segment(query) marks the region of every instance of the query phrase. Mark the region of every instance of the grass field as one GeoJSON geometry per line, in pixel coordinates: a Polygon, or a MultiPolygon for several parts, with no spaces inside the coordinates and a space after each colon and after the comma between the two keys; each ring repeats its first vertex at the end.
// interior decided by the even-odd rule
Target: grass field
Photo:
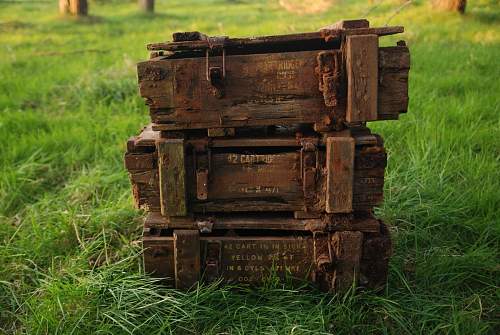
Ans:
{"type": "MultiPolygon", "coordinates": [[[[470,1],[466,15],[432,12],[427,1],[416,1],[397,12],[401,2],[389,0],[374,8],[365,1],[340,1],[326,12],[302,16],[285,11],[275,0],[207,1],[157,1],[157,15],[148,17],[137,12],[135,1],[91,1],[91,17],[81,20],[58,17],[56,1],[0,1],[0,333],[33,334],[151,334],[155,333],[258,334],[500,334],[500,107],[500,6],[496,0],[470,1]],[[147,111],[137,91],[134,64],[147,56],[144,44],[168,39],[173,31],[200,30],[207,33],[239,36],[310,31],[342,18],[355,18],[365,16],[375,25],[404,25],[412,56],[410,112],[399,120],[371,125],[384,137],[389,156],[385,203],[377,213],[391,225],[396,247],[385,292],[350,292],[342,297],[271,284],[254,292],[209,285],[188,294],[161,288],[142,273],[140,253],[141,213],[133,209],[128,179],[122,163],[125,141],[148,121],[147,111]]],[[[393,43],[401,37],[385,38],[383,44],[393,43]]]]}

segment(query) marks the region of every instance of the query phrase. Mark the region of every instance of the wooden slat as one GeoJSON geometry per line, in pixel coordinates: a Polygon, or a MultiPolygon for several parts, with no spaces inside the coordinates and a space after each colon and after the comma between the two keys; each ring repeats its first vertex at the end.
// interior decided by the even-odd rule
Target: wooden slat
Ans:
{"type": "Polygon", "coordinates": [[[162,214],[170,216],[183,216],[187,214],[186,199],[185,163],[184,148],[184,141],[180,139],[169,139],[158,142],[159,170],[161,206],[162,214]]]}
{"type": "Polygon", "coordinates": [[[135,170],[145,170],[152,169],[156,166],[155,157],[153,153],[126,153],[124,159],[126,169],[130,171],[135,170]]]}
{"type": "Polygon", "coordinates": [[[377,120],[378,76],[378,35],[354,35],[346,37],[346,70],[348,78],[347,89],[347,99],[346,122],[361,122],[377,120]]]}
{"type": "MultiPolygon", "coordinates": [[[[311,48],[319,48],[328,49],[328,44],[324,43],[325,30],[330,35],[337,35],[340,41],[342,34],[351,35],[360,35],[373,34],[381,36],[397,34],[403,32],[404,28],[400,26],[392,27],[363,28],[353,29],[345,29],[341,28],[331,29],[323,29],[317,32],[283,35],[265,36],[245,38],[230,38],[226,39],[224,46],[227,51],[234,54],[239,51],[241,52],[248,48],[254,52],[267,52],[271,49],[278,51],[285,49],[288,51],[294,47],[300,49],[302,45],[306,45],[311,48]]],[[[148,44],[147,49],[151,51],[159,50],[170,51],[205,50],[210,47],[206,40],[198,40],[194,41],[165,42],[148,44]]]]}
{"type": "Polygon", "coordinates": [[[347,213],[352,211],[353,201],[353,186],[354,164],[354,156],[355,142],[352,137],[329,137],[327,140],[327,149],[326,160],[327,176],[326,199],[326,213],[347,213]]]}
{"type": "Polygon", "coordinates": [[[334,289],[337,291],[346,291],[353,283],[359,279],[359,272],[362,253],[363,237],[363,233],[356,231],[345,231],[335,233],[332,238],[332,247],[335,257],[335,269],[333,279],[334,289]]]}
{"type": "Polygon", "coordinates": [[[149,228],[166,229],[200,229],[198,222],[212,222],[212,230],[244,229],[249,230],[276,230],[299,231],[344,231],[349,230],[375,233],[379,232],[379,222],[372,217],[355,218],[347,220],[336,220],[333,218],[325,217],[322,219],[296,219],[288,217],[279,217],[267,215],[235,215],[215,217],[209,216],[197,215],[196,218],[182,217],[169,218],[163,216],[157,212],[150,212],[146,217],[144,223],[145,227],[149,228]]]}
{"type": "Polygon", "coordinates": [[[175,284],[177,289],[188,289],[197,283],[200,277],[200,269],[201,265],[200,256],[200,245],[199,232],[196,230],[174,230],[173,234],[174,242],[174,255],[175,277],[175,284]]]}
{"type": "Polygon", "coordinates": [[[363,249],[360,270],[360,284],[366,287],[375,289],[379,289],[386,284],[388,275],[388,265],[390,257],[392,253],[392,243],[388,228],[380,221],[380,232],[373,234],[365,234],[363,244],[363,249]]]}
{"type": "Polygon", "coordinates": [[[410,65],[410,56],[409,49],[405,46],[394,46],[390,47],[383,47],[379,49],[379,68],[378,91],[378,120],[398,119],[400,113],[406,113],[409,101],[408,94],[408,80],[410,65]]]}
{"type": "Polygon", "coordinates": [[[175,286],[174,259],[174,246],[170,238],[167,243],[166,238],[161,238],[148,235],[145,230],[143,238],[143,251],[144,269],[146,273],[158,278],[162,278],[164,283],[169,286],[175,286]]]}
{"type": "MultiPolygon", "coordinates": [[[[212,94],[212,87],[206,79],[206,58],[175,59],[143,62],[138,64],[139,85],[141,96],[146,98],[152,112],[153,122],[163,124],[154,126],[153,130],[193,129],[269,125],[287,125],[301,123],[313,123],[324,119],[326,110],[322,93],[318,89],[318,79],[315,73],[317,52],[312,50],[303,52],[226,56],[226,77],[224,83],[225,96],[221,100],[212,94]],[[154,76],[149,73],[162,73],[162,76],[154,76]],[[171,111],[165,113],[156,111],[166,110],[171,111]]],[[[214,64],[222,64],[222,57],[212,57],[210,61],[214,64]]]]}
{"type": "MultiPolygon", "coordinates": [[[[299,180],[300,175],[299,166],[299,153],[293,150],[289,152],[270,154],[244,151],[240,153],[211,153],[211,159],[207,190],[208,194],[206,201],[192,203],[193,209],[204,211],[211,211],[215,209],[226,212],[239,211],[264,210],[258,207],[264,208],[272,203],[277,210],[294,210],[303,206],[303,200],[302,186],[299,180]],[[250,204],[255,201],[254,207],[250,204]]],[[[196,197],[197,190],[193,189],[194,183],[189,183],[188,193],[192,199],[196,197]]],[[[190,176],[194,174],[189,172],[190,176]]]]}

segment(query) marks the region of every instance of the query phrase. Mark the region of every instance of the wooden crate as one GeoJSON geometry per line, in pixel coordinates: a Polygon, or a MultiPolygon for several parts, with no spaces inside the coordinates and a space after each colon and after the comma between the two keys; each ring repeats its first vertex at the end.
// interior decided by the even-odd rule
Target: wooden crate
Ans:
{"type": "Polygon", "coordinates": [[[378,37],[403,32],[403,27],[370,28],[367,20],[341,21],[317,32],[288,35],[246,38],[209,37],[197,32],[175,33],[173,42],[151,44],[147,47],[153,51],[151,59],[137,64],[140,93],[149,107],[155,130],[170,130],[273,125],[314,124],[317,131],[337,130],[366,121],[397,119],[400,113],[405,113],[408,105],[408,74],[410,65],[409,52],[403,40],[395,46],[379,47],[378,37]]]}
{"type": "Polygon", "coordinates": [[[344,290],[350,287],[354,282],[365,287],[378,288],[384,285],[387,279],[388,262],[391,251],[391,242],[389,234],[385,226],[380,223],[379,230],[372,232],[348,231],[326,232],[325,231],[264,234],[258,231],[247,231],[227,230],[204,234],[192,229],[156,230],[145,228],[143,238],[145,271],[163,279],[166,284],[181,289],[188,289],[199,281],[212,282],[220,278],[227,283],[257,285],[261,284],[271,277],[283,279],[298,283],[309,281],[326,291],[344,290]]]}
{"type": "Polygon", "coordinates": [[[297,131],[285,129],[278,133],[260,135],[257,131],[247,130],[248,135],[238,135],[232,137],[212,138],[194,135],[181,138],[165,138],[148,126],[140,135],[129,140],[125,161],[133,187],[136,205],[151,211],[159,212],[168,217],[184,217],[201,213],[242,212],[293,212],[296,218],[318,218],[324,213],[332,214],[349,213],[356,211],[369,211],[382,201],[386,156],[381,138],[363,126],[338,132],[329,132],[321,135],[305,130],[297,131]]]}

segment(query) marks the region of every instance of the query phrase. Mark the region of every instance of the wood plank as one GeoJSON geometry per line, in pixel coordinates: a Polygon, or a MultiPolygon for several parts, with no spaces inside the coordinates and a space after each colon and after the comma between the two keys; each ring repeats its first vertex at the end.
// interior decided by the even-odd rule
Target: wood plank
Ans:
{"type": "MultiPolygon", "coordinates": [[[[337,41],[341,40],[342,34],[351,35],[359,35],[374,34],[380,36],[392,35],[404,32],[404,28],[400,26],[392,27],[363,28],[357,29],[345,29],[341,28],[333,29],[326,29],[316,32],[282,35],[265,36],[244,38],[228,38],[225,42],[224,47],[228,54],[235,54],[247,50],[251,52],[268,52],[273,49],[277,52],[283,51],[302,50],[305,45],[310,50],[315,47],[315,50],[324,49],[330,49],[332,46],[324,42],[325,30],[330,35],[338,35],[337,41]]],[[[198,40],[196,41],[188,41],[170,42],[152,43],[147,45],[148,51],[180,51],[205,50],[210,47],[206,40],[198,40]]]]}
{"type": "Polygon", "coordinates": [[[326,213],[348,213],[352,211],[353,203],[353,186],[354,164],[354,156],[355,142],[352,137],[328,137],[327,142],[326,164],[327,172],[326,201],[326,213]]]}
{"type": "Polygon", "coordinates": [[[391,47],[384,47],[379,49],[379,55],[378,104],[378,120],[399,119],[399,114],[407,112],[409,100],[408,93],[408,83],[410,64],[410,56],[409,49],[405,46],[395,46],[391,47]]]}
{"type": "Polygon", "coordinates": [[[372,217],[365,217],[340,220],[331,216],[327,216],[320,219],[296,219],[285,216],[284,217],[266,214],[258,215],[222,215],[218,216],[208,215],[196,215],[196,217],[164,217],[158,212],[151,212],[147,214],[144,223],[145,227],[149,228],[164,229],[200,229],[200,226],[210,222],[213,230],[246,229],[244,230],[277,230],[300,231],[357,231],[378,233],[380,225],[378,221],[372,217]]]}
{"type": "Polygon", "coordinates": [[[345,291],[351,287],[359,278],[360,263],[362,254],[363,237],[363,233],[356,231],[346,231],[333,234],[332,241],[332,246],[335,256],[335,268],[333,278],[334,289],[337,291],[345,291]]]}
{"type": "Polygon", "coordinates": [[[176,139],[169,139],[158,142],[157,147],[159,158],[159,165],[160,193],[162,214],[170,216],[183,216],[187,214],[186,197],[185,163],[184,144],[184,140],[176,139]]]}
{"type": "MultiPolygon", "coordinates": [[[[312,123],[324,119],[327,109],[324,103],[322,94],[318,89],[318,79],[315,73],[317,51],[306,51],[293,53],[226,56],[226,76],[224,84],[225,97],[220,99],[210,93],[212,89],[210,84],[206,79],[206,66],[204,58],[176,59],[160,61],[147,61],[138,64],[139,83],[140,93],[147,101],[154,114],[152,115],[154,123],[163,123],[161,127],[152,127],[156,130],[170,130],[188,128],[214,128],[253,125],[287,125],[301,123],[312,123]],[[170,110],[166,113],[153,112],[154,110],[170,110]],[[162,76],[152,76],[148,73],[162,73],[162,76]]],[[[219,65],[222,61],[221,57],[212,57],[211,62],[219,65]]]]}
{"type": "Polygon", "coordinates": [[[196,230],[174,230],[173,234],[174,244],[174,254],[175,280],[176,288],[181,289],[188,289],[193,287],[197,283],[200,278],[201,267],[200,252],[200,245],[199,232],[196,230]]]}
{"type": "Polygon", "coordinates": [[[374,289],[379,289],[387,283],[388,271],[388,265],[390,257],[392,253],[392,243],[389,231],[385,225],[381,221],[380,228],[380,232],[365,234],[363,245],[363,250],[360,269],[360,285],[374,289]]]}
{"type": "Polygon", "coordinates": [[[144,269],[146,273],[152,275],[157,278],[162,278],[164,284],[172,287],[175,286],[174,257],[174,246],[170,237],[169,239],[150,236],[149,237],[145,230],[142,241],[143,247],[143,251],[144,269]]]}
{"type": "Polygon", "coordinates": [[[354,35],[346,37],[346,70],[348,79],[347,88],[347,99],[346,122],[361,122],[377,120],[378,78],[378,35],[354,35]]]}
{"type": "Polygon", "coordinates": [[[156,162],[154,153],[126,153],[124,159],[126,169],[130,171],[135,170],[147,170],[152,169],[156,167],[156,162]]]}
{"type": "MultiPolygon", "coordinates": [[[[253,210],[247,207],[253,201],[257,201],[253,207],[264,206],[272,204],[279,208],[283,206],[290,208],[296,208],[303,205],[304,199],[300,180],[299,162],[300,154],[295,151],[271,154],[261,153],[257,150],[253,152],[246,151],[240,152],[211,153],[210,169],[207,189],[208,196],[206,201],[196,201],[192,203],[193,208],[204,208],[209,211],[214,208],[220,211],[253,210]]],[[[193,189],[194,183],[189,183],[189,199],[196,199],[197,190],[193,189]]],[[[189,177],[194,173],[188,172],[189,177]]],[[[190,170],[191,163],[188,167],[189,172],[190,170]]]]}

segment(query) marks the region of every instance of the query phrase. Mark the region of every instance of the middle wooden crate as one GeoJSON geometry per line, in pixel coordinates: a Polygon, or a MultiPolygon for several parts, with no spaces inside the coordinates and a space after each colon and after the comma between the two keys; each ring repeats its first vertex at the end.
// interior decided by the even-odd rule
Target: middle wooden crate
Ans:
{"type": "Polygon", "coordinates": [[[255,128],[232,137],[212,138],[198,134],[190,134],[180,138],[162,137],[160,132],[153,131],[147,126],[140,135],[129,140],[125,161],[133,186],[136,205],[152,212],[161,212],[162,216],[172,217],[187,216],[198,213],[257,212],[293,212],[296,218],[319,218],[322,213],[350,213],[356,211],[369,211],[382,201],[386,155],[381,138],[373,134],[364,126],[337,132],[329,132],[320,135],[309,130],[285,128],[273,131],[260,132],[255,128]]]}

